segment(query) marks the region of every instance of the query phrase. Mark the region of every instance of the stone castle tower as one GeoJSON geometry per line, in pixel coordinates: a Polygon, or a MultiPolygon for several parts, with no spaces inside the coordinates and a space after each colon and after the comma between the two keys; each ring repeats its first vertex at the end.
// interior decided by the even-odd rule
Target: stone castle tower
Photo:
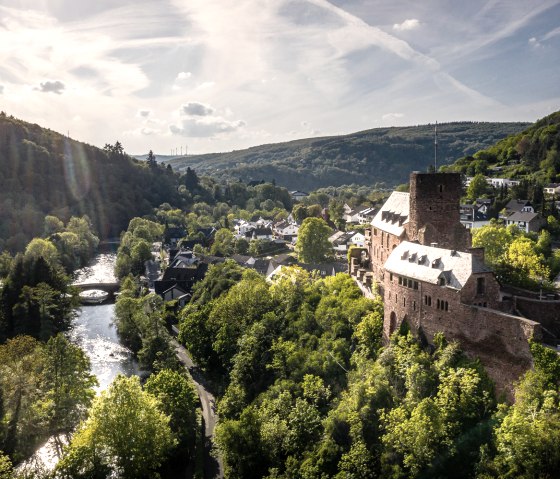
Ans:
{"type": "Polygon", "coordinates": [[[417,241],[423,245],[431,245],[435,244],[439,247],[466,251],[471,245],[469,232],[461,225],[459,211],[461,191],[461,179],[459,173],[428,173],[412,172],[410,178],[409,222],[407,226],[407,237],[412,241],[417,241]]]}

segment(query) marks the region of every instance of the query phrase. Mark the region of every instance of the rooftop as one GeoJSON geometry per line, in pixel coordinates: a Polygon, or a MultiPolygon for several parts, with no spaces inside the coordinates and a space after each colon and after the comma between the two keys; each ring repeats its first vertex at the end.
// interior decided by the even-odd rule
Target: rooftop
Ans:
{"type": "Polygon", "coordinates": [[[439,284],[442,277],[446,286],[457,289],[461,289],[472,274],[491,272],[489,268],[477,257],[470,253],[423,245],[404,241],[393,250],[385,264],[386,271],[433,284],[439,284]]]}
{"type": "Polygon", "coordinates": [[[394,235],[399,236],[403,233],[405,224],[408,223],[409,211],[409,192],[400,192],[394,191],[387,200],[374,218],[371,224],[375,227],[394,235]]]}

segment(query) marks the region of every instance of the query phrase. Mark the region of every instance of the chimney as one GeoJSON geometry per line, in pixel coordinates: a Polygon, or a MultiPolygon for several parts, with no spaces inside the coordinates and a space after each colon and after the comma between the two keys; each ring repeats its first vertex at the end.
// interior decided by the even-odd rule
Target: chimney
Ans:
{"type": "Polygon", "coordinates": [[[470,247],[472,248],[468,248],[468,252],[475,258],[479,259],[480,261],[484,263],[485,256],[484,253],[484,248],[482,247],[470,247]]]}

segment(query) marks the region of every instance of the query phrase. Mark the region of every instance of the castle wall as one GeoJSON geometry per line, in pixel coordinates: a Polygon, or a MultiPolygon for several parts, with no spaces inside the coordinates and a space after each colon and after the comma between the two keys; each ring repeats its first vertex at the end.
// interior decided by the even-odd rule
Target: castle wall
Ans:
{"type": "Polygon", "coordinates": [[[539,323],[547,330],[545,336],[552,338],[560,338],[560,301],[550,300],[541,300],[523,297],[514,296],[513,299],[515,309],[520,312],[523,316],[539,323]]]}
{"type": "Polygon", "coordinates": [[[400,244],[401,238],[377,228],[372,227],[369,235],[369,242],[366,243],[369,250],[371,269],[374,275],[374,279],[381,285],[383,284],[383,277],[384,270],[383,266],[393,249],[400,244]]]}
{"type": "Polygon", "coordinates": [[[461,291],[420,282],[417,289],[399,284],[395,274],[392,280],[387,272],[384,283],[385,299],[384,336],[385,340],[406,321],[412,332],[421,339],[431,344],[434,336],[438,332],[442,332],[449,341],[457,340],[468,356],[479,358],[496,385],[497,392],[505,394],[509,399],[513,399],[514,384],[523,373],[532,367],[532,358],[529,348],[528,340],[532,337],[538,340],[543,336],[539,323],[488,308],[461,303],[461,291]]]}

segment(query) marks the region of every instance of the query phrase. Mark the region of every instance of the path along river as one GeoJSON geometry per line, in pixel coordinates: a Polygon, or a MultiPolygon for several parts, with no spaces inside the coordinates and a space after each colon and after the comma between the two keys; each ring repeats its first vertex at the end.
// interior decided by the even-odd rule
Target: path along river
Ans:
{"type": "MultiPolygon", "coordinates": [[[[73,326],[68,333],[69,338],[85,351],[91,362],[92,373],[96,375],[99,384],[96,388],[98,392],[107,388],[118,374],[131,375],[141,373],[129,349],[120,344],[114,323],[115,306],[113,302],[99,305],[82,306],[73,322],[73,326]]],[[[89,266],[76,272],[74,283],[111,283],[116,281],[113,271],[116,258],[115,253],[99,253],[89,266]]],[[[33,457],[22,466],[26,468],[39,466],[51,469],[58,460],[57,448],[53,437],[46,444],[37,451],[33,457]]]]}

